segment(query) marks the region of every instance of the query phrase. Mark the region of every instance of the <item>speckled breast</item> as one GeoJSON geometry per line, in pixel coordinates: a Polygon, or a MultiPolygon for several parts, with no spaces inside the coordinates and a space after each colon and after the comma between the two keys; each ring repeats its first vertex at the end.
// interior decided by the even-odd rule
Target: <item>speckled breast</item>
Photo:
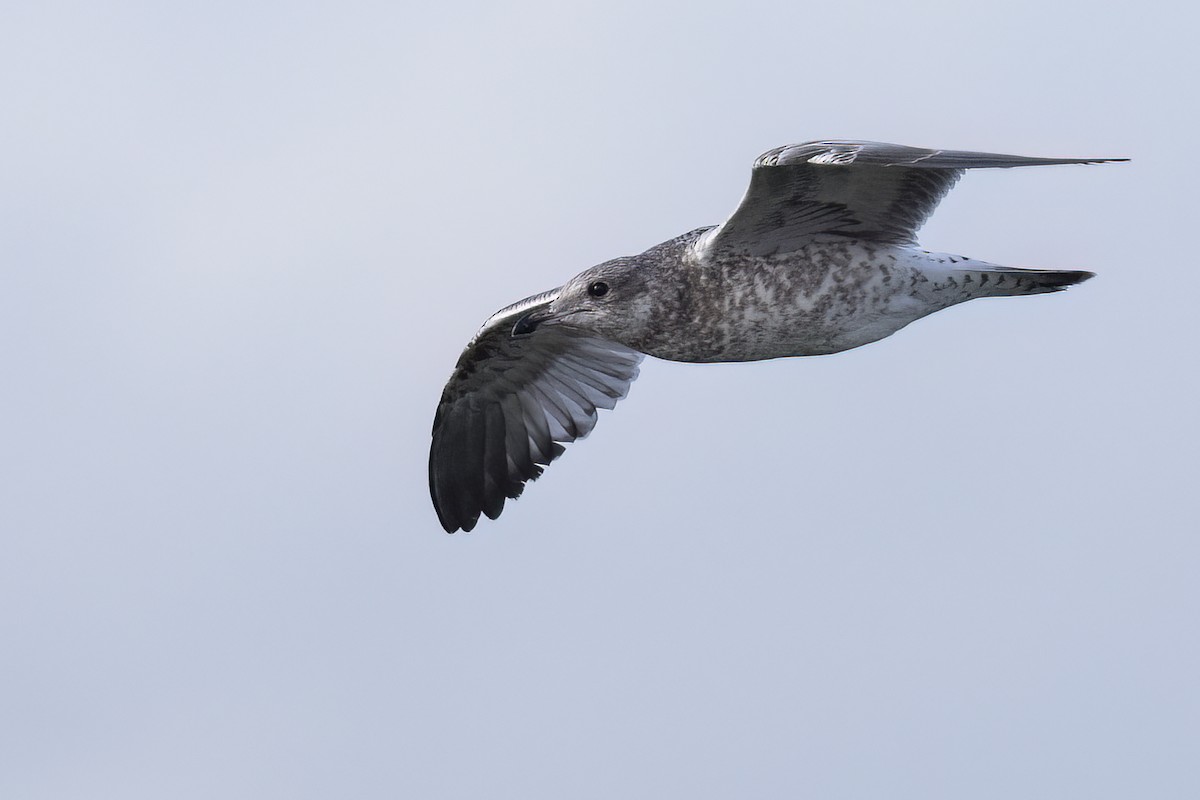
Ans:
{"type": "Polygon", "coordinates": [[[685,257],[668,285],[657,286],[654,322],[643,348],[649,354],[666,359],[695,362],[741,361],[834,353],[883,338],[916,319],[945,306],[929,297],[928,280],[905,250],[830,237],[784,255],[761,257],[729,255],[704,259],[685,257]]]}

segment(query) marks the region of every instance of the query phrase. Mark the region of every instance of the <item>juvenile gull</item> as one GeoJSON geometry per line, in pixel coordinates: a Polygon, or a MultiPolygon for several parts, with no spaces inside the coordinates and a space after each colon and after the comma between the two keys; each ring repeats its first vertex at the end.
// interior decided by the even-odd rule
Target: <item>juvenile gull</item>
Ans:
{"type": "Polygon", "coordinates": [[[719,226],[696,229],[635,256],[613,259],[582,272],[561,287],[527,298],[494,314],[468,344],[442,394],[434,420],[429,466],[431,498],[445,531],[472,530],[482,512],[492,519],[571,442],[588,434],[596,424],[598,408],[610,409],[626,394],[644,355],[685,362],[729,362],[836,353],[887,337],[918,318],[973,298],[1051,293],[1094,276],[1092,272],[1014,268],[918,248],[915,233],[966,169],[1111,162],[1127,159],[1057,159],[917,148],[861,141],[820,141],[774,148],[755,160],[749,186],[737,210],[719,226]]]}

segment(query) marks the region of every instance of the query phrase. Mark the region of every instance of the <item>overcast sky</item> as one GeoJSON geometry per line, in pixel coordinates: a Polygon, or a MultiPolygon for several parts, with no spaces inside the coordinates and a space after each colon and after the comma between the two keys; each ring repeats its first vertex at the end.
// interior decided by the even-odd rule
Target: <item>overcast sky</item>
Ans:
{"type": "Polygon", "coordinates": [[[598,3],[135,3],[8,3],[0,11],[0,790],[2,798],[870,798],[1192,798],[1200,795],[1196,260],[1187,238],[1196,228],[1196,11],[1181,4],[992,4],[614,3],[598,3]],[[1094,269],[1100,277],[1065,294],[971,302],[927,318],[882,342],[832,357],[702,367],[647,360],[630,396],[494,521],[469,534],[444,535],[427,497],[426,463],[433,409],[460,349],[491,312],[597,264],[724,218],[741,197],[753,158],[775,145],[831,136],[1047,156],[1130,156],[1133,164],[977,172],[962,180],[921,234],[925,246],[1010,265],[1094,269]]]}

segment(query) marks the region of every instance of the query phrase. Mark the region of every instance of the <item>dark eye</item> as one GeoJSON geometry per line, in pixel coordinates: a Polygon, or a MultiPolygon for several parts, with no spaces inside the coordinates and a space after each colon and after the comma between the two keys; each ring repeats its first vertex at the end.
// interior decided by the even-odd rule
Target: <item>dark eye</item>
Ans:
{"type": "Polygon", "coordinates": [[[609,290],[609,285],[602,281],[597,281],[590,284],[588,288],[588,294],[593,297],[601,297],[607,294],[609,290]]]}

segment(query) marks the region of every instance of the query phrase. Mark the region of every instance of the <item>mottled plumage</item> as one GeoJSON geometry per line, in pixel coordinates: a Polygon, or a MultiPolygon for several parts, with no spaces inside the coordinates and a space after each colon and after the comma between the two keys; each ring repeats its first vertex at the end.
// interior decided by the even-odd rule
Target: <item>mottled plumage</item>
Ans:
{"type": "Polygon", "coordinates": [[[626,394],[644,354],[685,362],[745,361],[840,352],[883,338],[922,316],[973,298],[1053,292],[1093,276],[1082,271],[1020,269],[918,249],[915,233],[968,168],[1098,163],[1125,159],[1048,159],[955,151],[927,150],[872,142],[828,141],[778,147],[757,158],[748,190],[736,211],[720,226],[696,229],[635,256],[615,259],[584,271],[563,286],[508,306],[489,319],[466,348],[444,390],[435,417],[429,467],[431,496],[445,530],[472,530],[481,513],[492,518],[573,441],[591,432],[600,408],[611,408],[626,394]]]}

